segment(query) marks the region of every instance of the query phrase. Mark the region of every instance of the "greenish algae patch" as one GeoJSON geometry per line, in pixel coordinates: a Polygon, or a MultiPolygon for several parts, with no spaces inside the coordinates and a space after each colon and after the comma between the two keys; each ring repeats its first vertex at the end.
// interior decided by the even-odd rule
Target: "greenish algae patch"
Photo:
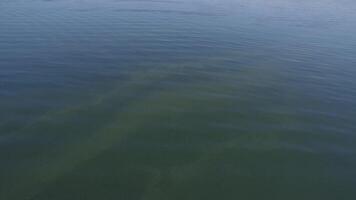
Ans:
{"type": "MultiPolygon", "coordinates": [[[[94,171],[102,167],[100,160],[108,166],[113,165],[118,169],[111,169],[113,179],[113,191],[123,175],[124,170],[137,175],[128,178],[138,176],[136,181],[130,185],[140,191],[142,199],[160,199],[168,198],[175,193],[171,187],[178,189],[185,179],[194,179],[193,174],[197,174],[201,168],[214,162],[218,155],[225,154],[226,150],[234,146],[245,149],[247,145],[259,140],[266,142],[266,137],[270,137],[272,144],[279,143],[279,135],[262,136],[259,132],[253,133],[248,119],[255,116],[245,110],[256,106],[254,100],[249,96],[251,91],[258,91],[263,86],[254,84],[251,77],[261,78],[274,78],[268,73],[256,73],[257,67],[234,74],[222,72],[215,74],[214,79],[210,72],[190,71],[186,64],[183,68],[168,67],[168,70],[161,70],[143,73],[125,85],[120,86],[106,95],[98,97],[94,102],[55,113],[50,113],[38,122],[24,129],[21,134],[26,133],[25,140],[45,139],[44,146],[40,143],[38,150],[30,153],[31,162],[21,173],[10,176],[8,188],[13,188],[14,192],[9,190],[2,194],[5,199],[53,199],[62,197],[57,193],[63,193],[63,198],[76,199],[69,194],[77,192],[57,191],[55,186],[68,184],[75,181],[74,177],[84,173],[83,167],[90,171],[94,171]],[[240,124],[238,129],[231,129],[236,123],[240,124]],[[128,170],[135,165],[135,171],[128,170]],[[133,150],[131,145],[138,145],[133,150]],[[183,76],[187,80],[180,80],[183,76]],[[10,183],[16,179],[17,183],[10,183]],[[136,151],[141,148],[143,152],[136,151]],[[185,74],[190,74],[188,79],[185,74]]],[[[79,178],[79,185],[86,185],[79,178]]],[[[85,191],[94,190],[87,187],[85,191]]],[[[104,187],[95,190],[106,190],[104,187]]],[[[118,193],[111,191],[113,195],[118,193]]]]}

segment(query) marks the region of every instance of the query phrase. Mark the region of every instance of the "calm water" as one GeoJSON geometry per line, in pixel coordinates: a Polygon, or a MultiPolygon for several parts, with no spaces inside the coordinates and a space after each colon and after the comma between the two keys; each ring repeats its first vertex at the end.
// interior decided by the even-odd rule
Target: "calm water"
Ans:
{"type": "Polygon", "coordinates": [[[159,200],[240,199],[244,200],[279,199],[311,199],[356,200],[356,2],[352,0],[100,0],[0,0],[0,200],[7,200],[159,200]]]}

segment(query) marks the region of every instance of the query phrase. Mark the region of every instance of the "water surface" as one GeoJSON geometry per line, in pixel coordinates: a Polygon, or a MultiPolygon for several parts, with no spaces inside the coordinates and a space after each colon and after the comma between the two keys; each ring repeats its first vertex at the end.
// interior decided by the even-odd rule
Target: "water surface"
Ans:
{"type": "Polygon", "coordinates": [[[356,15],[356,2],[347,0],[116,0],[1,0],[0,5],[0,200],[66,200],[123,199],[128,200],[223,199],[355,199],[356,171],[356,15]]]}

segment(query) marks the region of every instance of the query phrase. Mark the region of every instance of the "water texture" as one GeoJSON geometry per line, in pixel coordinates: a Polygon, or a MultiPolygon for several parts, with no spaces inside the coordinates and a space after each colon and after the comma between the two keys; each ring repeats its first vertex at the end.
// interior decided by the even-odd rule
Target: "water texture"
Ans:
{"type": "Polygon", "coordinates": [[[122,199],[126,200],[237,199],[332,199],[356,199],[356,2],[349,0],[313,0],[307,1],[285,0],[40,0],[1,0],[0,5],[0,200],[67,200],[122,199]]]}

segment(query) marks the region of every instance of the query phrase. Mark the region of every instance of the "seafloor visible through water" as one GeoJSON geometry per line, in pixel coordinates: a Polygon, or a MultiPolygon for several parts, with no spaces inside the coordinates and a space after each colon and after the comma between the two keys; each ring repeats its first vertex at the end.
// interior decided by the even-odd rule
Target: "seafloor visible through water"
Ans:
{"type": "Polygon", "coordinates": [[[0,200],[207,200],[211,199],[242,200],[302,200],[356,200],[356,2],[352,0],[81,0],[0,0],[0,200]]]}

